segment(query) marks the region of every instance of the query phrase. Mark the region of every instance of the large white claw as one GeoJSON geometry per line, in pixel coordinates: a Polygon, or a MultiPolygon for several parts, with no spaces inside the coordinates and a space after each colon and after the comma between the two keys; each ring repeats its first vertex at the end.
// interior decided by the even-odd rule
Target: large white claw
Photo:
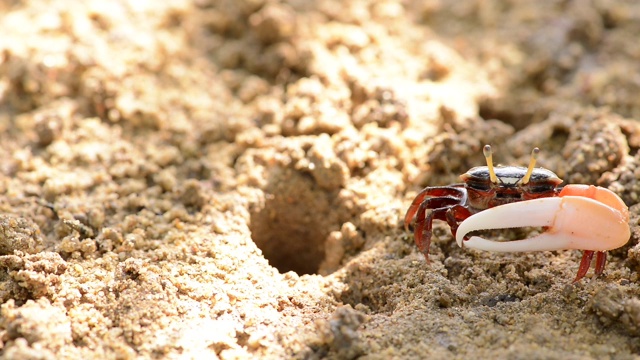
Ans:
{"type": "Polygon", "coordinates": [[[630,235],[626,206],[620,201],[622,207],[615,208],[603,203],[584,196],[565,196],[530,200],[507,204],[485,210],[471,216],[461,223],[457,231],[456,240],[459,246],[482,250],[501,252],[520,252],[568,249],[603,251],[617,248],[628,242],[630,235]],[[493,241],[474,236],[467,240],[463,240],[468,233],[479,230],[513,228],[520,227],[548,227],[547,231],[537,236],[527,239],[502,242],[493,241]]]}

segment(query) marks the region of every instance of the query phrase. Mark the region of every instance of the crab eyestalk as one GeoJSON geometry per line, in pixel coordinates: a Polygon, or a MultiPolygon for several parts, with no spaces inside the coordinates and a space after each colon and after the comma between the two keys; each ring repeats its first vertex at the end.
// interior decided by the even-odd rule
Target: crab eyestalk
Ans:
{"type": "Polygon", "coordinates": [[[490,180],[492,183],[497,184],[498,180],[494,170],[493,162],[492,157],[492,153],[491,146],[489,145],[485,145],[483,149],[483,153],[486,159],[488,170],[489,170],[490,180]]]}
{"type": "Polygon", "coordinates": [[[533,172],[537,159],[539,152],[540,151],[538,147],[535,147],[532,151],[530,160],[528,168],[526,173],[524,177],[521,179],[520,184],[522,185],[526,185],[529,181],[533,172]]]}

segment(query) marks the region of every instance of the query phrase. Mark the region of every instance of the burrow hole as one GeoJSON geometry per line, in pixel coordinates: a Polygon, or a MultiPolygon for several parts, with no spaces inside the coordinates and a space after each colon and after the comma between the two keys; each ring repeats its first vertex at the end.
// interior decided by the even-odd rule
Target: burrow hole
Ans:
{"type": "Polygon", "coordinates": [[[307,274],[317,274],[320,267],[325,257],[325,242],[330,232],[340,228],[339,216],[335,210],[335,196],[320,188],[310,176],[290,169],[274,168],[271,172],[268,184],[265,190],[265,201],[263,206],[252,209],[250,227],[252,238],[270,264],[282,273],[293,271],[300,275],[307,274]]]}

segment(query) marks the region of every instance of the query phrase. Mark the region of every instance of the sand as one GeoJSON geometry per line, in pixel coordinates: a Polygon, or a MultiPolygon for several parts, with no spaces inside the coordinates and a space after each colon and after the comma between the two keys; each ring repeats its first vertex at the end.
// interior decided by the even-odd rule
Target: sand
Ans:
{"type": "Polygon", "coordinates": [[[0,1],[0,354],[6,359],[246,359],[250,358],[349,359],[434,359],[477,358],[539,359],[640,358],[639,214],[640,82],[640,4],[631,1],[517,2],[499,1],[335,1],[193,0],[111,2],[62,0],[16,2],[0,1]],[[458,248],[445,223],[436,221],[429,265],[418,251],[401,221],[410,202],[422,187],[456,183],[470,167],[483,165],[482,145],[492,144],[496,163],[526,166],[531,148],[540,147],[539,163],[568,182],[599,185],[617,192],[630,207],[632,236],[627,246],[611,251],[604,276],[572,283],[582,254],[576,250],[505,255],[458,248]]]}

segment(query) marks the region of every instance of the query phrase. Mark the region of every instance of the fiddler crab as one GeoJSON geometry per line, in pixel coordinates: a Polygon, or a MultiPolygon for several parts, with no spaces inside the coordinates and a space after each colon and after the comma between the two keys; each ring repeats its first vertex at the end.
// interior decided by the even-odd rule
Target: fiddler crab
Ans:
{"type": "Polygon", "coordinates": [[[534,167],[539,151],[538,147],[533,149],[528,168],[515,166],[493,166],[491,147],[487,145],[482,149],[488,166],[474,167],[461,176],[463,183],[447,186],[427,187],[416,196],[405,215],[404,222],[406,230],[415,217],[414,236],[416,245],[424,255],[427,262],[432,234],[432,223],[434,219],[446,221],[459,246],[474,249],[501,252],[515,252],[546,251],[568,249],[583,250],[583,254],[574,283],[583,278],[589,270],[594,253],[596,257],[595,276],[601,275],[605,268],[607,251],[623,246],[630,239],[629,214],[627,207],[619,196],[607,189],[590,185],[572,185],[560,186],[563,181],[553,171],[534,167]],[[521,227],[543,227],[547,231],[531,238],[511,241],[494,241],[475,236],[466,236],[471,232],[481,230],[515,228],[521,227]]]}

